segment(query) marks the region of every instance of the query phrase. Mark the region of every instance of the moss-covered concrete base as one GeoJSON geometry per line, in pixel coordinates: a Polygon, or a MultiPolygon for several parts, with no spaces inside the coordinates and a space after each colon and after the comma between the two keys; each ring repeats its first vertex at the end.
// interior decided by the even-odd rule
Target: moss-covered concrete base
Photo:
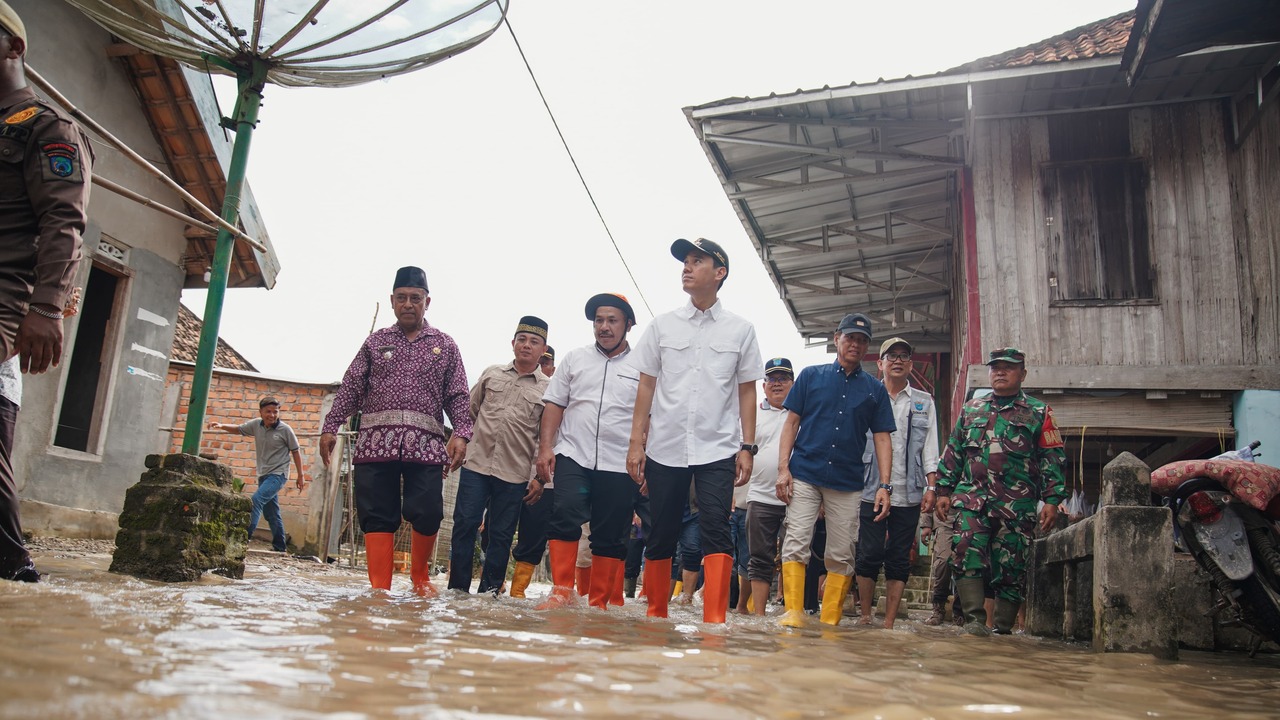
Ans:
{"type": "Polygon", "coordinates": [[[232,578],[242,578],[251,502],[249,498],[235,493],[232,488],[233,473],[229,467],[191,455],[175,453],[166,455],[148,455],[145,462],[147,469],[138,483],[127,491],[124,507],[121,513],[111,571],[151,579],[172,582],[195,580],[207,570],[232,578]]]}

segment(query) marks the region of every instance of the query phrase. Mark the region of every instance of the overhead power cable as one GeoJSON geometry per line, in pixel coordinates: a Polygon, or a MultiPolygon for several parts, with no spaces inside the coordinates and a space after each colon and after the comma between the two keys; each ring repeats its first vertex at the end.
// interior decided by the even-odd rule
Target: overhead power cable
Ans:
{"type": "Polygon", "coordinates": [[[533,83],[544,105],[568,156],[592,205],[595,210],[614,249],[646,309],[652,318],[654,314],[645,296],[619,247],[569,146],[565,137],[512,28],[509,14],[504,17],[504,21],[533,83]]]}

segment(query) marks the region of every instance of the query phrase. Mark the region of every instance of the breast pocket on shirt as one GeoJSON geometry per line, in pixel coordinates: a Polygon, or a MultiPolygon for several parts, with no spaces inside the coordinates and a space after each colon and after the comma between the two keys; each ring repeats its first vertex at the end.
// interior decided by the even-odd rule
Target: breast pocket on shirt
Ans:
{"type": "Polygon", "coordinates": [[[690,348],[691,342],[688,338],[665,338],[660,341],[661,372],[676,374],[686,372],[691,366],[690,348]]]}
{"type": "Polygon", "coordinates": [[[739,348],[736,344],[715,342],[710,344],[705,360],[706,367],[712,376],[721,379],[731,378],[735,375],[738,364],[739,348]]]}
{"type": "Polygon", "coordinates": [[[638,389],[639,377],[638,373],[632,369],[615,374],[606,384],[608,397],[613,403],[632,407],[634,403],[638,389]]]}

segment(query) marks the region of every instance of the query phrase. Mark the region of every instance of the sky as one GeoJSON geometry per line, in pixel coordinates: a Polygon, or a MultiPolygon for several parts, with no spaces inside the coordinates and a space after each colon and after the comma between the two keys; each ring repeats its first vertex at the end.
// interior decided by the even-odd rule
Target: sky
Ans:
{"type": "MultiPolygon", "coordinates": [[[[397,267],[416,264],[426,270],[432,300],[426,320],[456,339],[472,382],[490,365],[511,360],[511,338],[521,315],[538,315],[550,324],[549,342],[560,352],[593,342],[584,302],[598,292],[620,292],[630,299],[639,317],[634,341],[654,315],[682,305],[681,266],[668,251],[675,238],[709,237],[730,255],[730,276],[719,296],[726,307],[754,322],[763,357],[787,356],[799,367],[831,361],[822,349],[806,349],[681,109],[730,97],[756,97],[931,73],[1035,42],[1132,8],[1135,0],[911,2],[873,3],[857,1],[511,0],[509,20],[636,283],[632,282],[587,195],[505,27],[468,52],[409,75],[345,89],[267,87],[247,173],[282,268],[273,289],[235,289],[227,292],[220,335],[265,375],[314,382],[337,382],[371,328],[394,324],[388,301],[397,267]]],[[[187,290],[181,299],[198,315],[204,315],[206,292],[187,290]]]]}

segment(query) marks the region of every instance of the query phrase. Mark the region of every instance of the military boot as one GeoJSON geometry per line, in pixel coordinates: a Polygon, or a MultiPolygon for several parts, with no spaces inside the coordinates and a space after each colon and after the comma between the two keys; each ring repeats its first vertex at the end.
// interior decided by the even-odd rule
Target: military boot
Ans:
{"type": "Polygon", "coordinates": [[[946,605],[945,601],[934,601],[932,604],[932,613],[924,622],[925,625],[932,626],[937,626],[941,625],[945,618],[945,613],[946,605]]]}
{"type": "Polygon", "coordinates": [[[994,613],[994,630],[996,634],[1005,635],[1011,634],[1013,626],[1016,620],[1019,607],[1019,604],[1002,598],[997,598],[994,613]]]}
{"type": "Polygon", "coordinates": [[[960,600],[964,619],[964,631],[969,634],[977,636],[990,636],[990,631],[986,626],[984,580],[980,577],[967,577],[956,580],[956,593],[960,600]]]}
{"type": "Polygon", "coordinates": [[[626,598],[635,598],[637,586],[637,578],[624,578],[624,594],[626,598]]]}

